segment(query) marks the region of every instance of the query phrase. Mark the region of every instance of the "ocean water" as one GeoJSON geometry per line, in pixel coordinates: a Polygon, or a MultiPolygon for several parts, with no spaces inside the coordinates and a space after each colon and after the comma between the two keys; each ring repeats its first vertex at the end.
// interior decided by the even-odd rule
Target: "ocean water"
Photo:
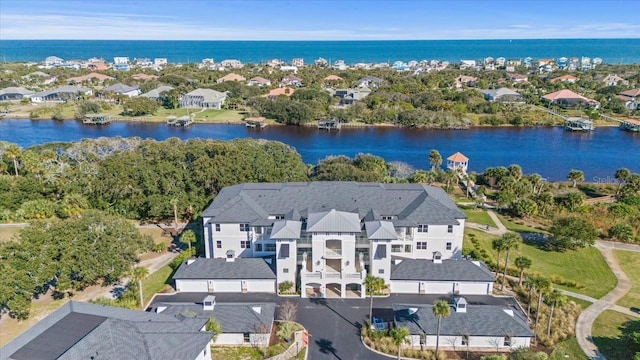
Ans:
{"type": "Polygon", "coordinates": [[[463,59],[482,59],[489,56],[511,58],[552,58],[582,56],[602,58],[605,63],[640,63],[640,39],[528,39],[524,40],[459,40],[381,41],[133,41],[111,40],[0,40],[0,60],[12,62],[19,61],[41,61],[48,56],[54,55],[66,59],[86,59],[92,57],[103,58],[111,62],[114,56],[126,56],[132,58],[151,58],[162,57],[173,63],[199,62],[205,58],[212,58],[217,61],[228,59],[236,59],[246,62],[258,63],[277,58],[288,61],[299,57],[310,63],[321,56],[331,62],[341,59],[350,64],[360,62],[385,62],[434,59],[458,62],[463,59]]]}

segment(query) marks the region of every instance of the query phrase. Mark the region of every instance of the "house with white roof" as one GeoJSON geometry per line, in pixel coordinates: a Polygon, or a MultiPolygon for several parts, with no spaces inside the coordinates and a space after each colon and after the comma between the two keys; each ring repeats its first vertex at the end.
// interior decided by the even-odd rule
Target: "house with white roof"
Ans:
{"type": "Polygon", "coordinates": [[[138,86],[133,87],[125,84],[119,83],[112,85],[105,88],[102,90],[118,94],[125,95],[129,97],[134,97],[139,96],[141,92],[138,86]]]}
{"type": "Polygon", "coordinates": [[[184,95],[183,96],[180,102],[180,108],[192,108],[215,109],[220,110],[224,104],[227,94],[210,89],[198,88],[184,95]]]}
{"type": "Polygon", "coordinates": [[[140,95],[141,97],[145,97],[156,101],[160,101],[163,94],[174,89],[172,86],[162,85],[146,93],[140,95]]]}
{"type": "Polygon", "coordinates": [[[308,183],[248,183],[223,188],[203,214],[205,258],[183,264],[174,277],[178,291],[196,291],[271,292],[274,286],[286,281],[300,284],[301,296],[340,297],[365,297],[364,280],[368,273],[383,278],[394,293],[491,294],[493,277],[483,264],[461,259],[465,216],[442,189],[420,184],[393,184],[342,182],[312,182],[308,183]],[[189,280],[183,276],[190,266],[201,270],[193,271],[195,278],[189,280]],[[256,264],[232,270],[250,259],[256,264]],[[249,267],[260,269],[261,279],[257,277],[249,267]],[[224,279],[230,283],[218,283],[224,279]]]}
{"type": "Polygon", "coordinates": [[[93,91],[89,88],[70,85],[65,85],[67,86],[62,86],[55,89],[39,92],[31,95],[31,99],[33,103],[52,102],[65,102],[71,100],[76,100],[84,95],[91,95],[93,91]]]}
{"type": "Polygon", "coordinates": [[[482,90],[485,99],[491,102],[508,103],[524,103],[524,96],[517,92],[507,88],[503,87],[498,89],[490,89],[482,90]]]}

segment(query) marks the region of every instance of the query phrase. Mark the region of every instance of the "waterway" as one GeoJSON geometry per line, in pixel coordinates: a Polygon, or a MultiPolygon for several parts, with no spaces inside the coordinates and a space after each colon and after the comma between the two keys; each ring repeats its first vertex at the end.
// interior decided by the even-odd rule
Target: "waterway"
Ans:
{"type": "Polygon", "coordinates": [[[618,168],[625,167],[635,172],[640,172],[640,134],[622,131],[616,127],[600,127],[589,133],[568,132],[556,127],[522,128],[505,127],[499,128],[474,128],[467,130],[442,130],[387,127],[374,127],[346,129],[336,132],[320,131],[313,127],[299,127],[271,126],[260,130],[249,129],[242,125],[212,124],[196,124],[186,128],[174,128],[162,123],[115,122],[105,126],[89,126],[76,121],[30,120],[0,119],[0,140],[16,143],[24,148],[44,143],[62,141],[75,141],[85,138],[110,137],[114,136],[150,138],[160,140],[175,137],[183,139],[200,138],[227,140],[247,137],[281,141],[292,146],[299,152],[306,163],[314,164],[328,156],[335,155],[346,155],[352,157],[359,153],[370,153],[382,157],[387,161],[403,161],[417,168],[429,169],[428,156],[430,149],[437,149],[445,158],[458,150],[470,158],[469,165],[471,170],[480,172],[488,167],[520,164],[526,173],[538,173],[550,180],[564,180],[571,169],[584,170],[586,180],[593,182],[614,182],[613,175],[618,168]]]}

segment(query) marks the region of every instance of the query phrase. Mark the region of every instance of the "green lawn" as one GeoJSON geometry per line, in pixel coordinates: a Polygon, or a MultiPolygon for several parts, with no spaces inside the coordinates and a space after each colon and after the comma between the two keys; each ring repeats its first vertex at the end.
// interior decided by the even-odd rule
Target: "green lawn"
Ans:
{"type": "Polygon", "coordinates": [[[543,230],[516,223],[512,221],[501,215],[497,214],[498,217],[507,229],[511,231],[518,232],[525,232],[542,233],[546,233],[543,230]]]}
{"type": "Polygon", "coordinates": [[[622,338],[624,325],[627,321],[632,320],[640,321],[640,320],[625,315],[611,310],[606,310],[598,316],[594,322],[592,329],[593,342],[597,345],[599,350],[606,358],[611,360],[620,359],[620,360],[633,358],[633,354],[629,354],[627,351],[628,348],[626,343],[622,338]]]}
{"type": "Polygon", "coordinates": [[[155,293],[161,292],[166,287],[170,285],[171,281],[171,276],[173,272],[173,269],[167,265],[161,268],[157,271],[151,274],[146,278],[142,282],[143,289],[143,293],[145,300],[145,304],[148,303],[155,293]]]}
{"type": "Polygon", "coordinates": [[[485,225],[489,225],[493,227],[497,227],[495,223],[487,213],[487,211],[483,209],[463,208],[462,207],[462,211],[468,216],[467,221],[479,224],[485,225]]]}
{"type": "Polygon", "coordinates": [[[568,296],[569,299],[577,304],[583,310],[587,308],[588,306],[592,305],[592,303],[588,301],[568,296]]]}
{"type": "Polygon", "coordinates": [[[564,341],[557,344],[555,348],[549,357],[549,360],[564,360],[568,359],[573,360],[588,360],[588,357],[584,353],[577,342],[575,337],[564,341]]]}
{"type": "Polygon", "coordinates": [[[237,360],[260,360],[264,359],[263,355],[259,349],[250,346],[240,347],[229,347],[211,346],[211,358],[214,359],[237,360]]]}
{"type": "MultiPolygon", "coordinates": [[[[559,287],[596,298],[602,297],[617,285],[617,280],[603,257],[598,250],[592,247],[572,251],[560,252],[547,251],[531,245],[521,244],[518,250],[512,251],[510,255],[511,261],[521,255],[529,257],[534,262],[530,271],[539,273],[548,277],[561,277],[567,281],[574,281],[582,288],[573,288],[557,285],[559,287]]],[[[473,248],[469,235],[474,234],[481,249],[483,249],[495,260],[497,253],[492,249],[491,242],[495,236],[474,229],[465,229],[464,249],[468,251],[473,248]]]]}
{"type": "Polygon", "coordinates": [[[632,283],[632,286],[629,292],[621,299],[617,303],[618,305],[630,308],[633,307],[640,309],[640,253],[636,252],[619,250],[614,250],[613,252],[626,275],[627,275],[632,283]]]}

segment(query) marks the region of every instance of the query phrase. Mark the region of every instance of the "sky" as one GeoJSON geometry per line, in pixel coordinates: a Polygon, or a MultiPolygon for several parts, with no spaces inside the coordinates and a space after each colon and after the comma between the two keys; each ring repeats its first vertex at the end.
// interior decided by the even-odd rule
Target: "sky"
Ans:
{"type": "Polygon", "coordinates": [[[0,40],[19,39],[189,40],[394,40],[501,39],[593,38],[640,38],[640,0],[447,0],[199,0],[170,1],[166,0],[1,0],[0,5],[0,40]]]}

